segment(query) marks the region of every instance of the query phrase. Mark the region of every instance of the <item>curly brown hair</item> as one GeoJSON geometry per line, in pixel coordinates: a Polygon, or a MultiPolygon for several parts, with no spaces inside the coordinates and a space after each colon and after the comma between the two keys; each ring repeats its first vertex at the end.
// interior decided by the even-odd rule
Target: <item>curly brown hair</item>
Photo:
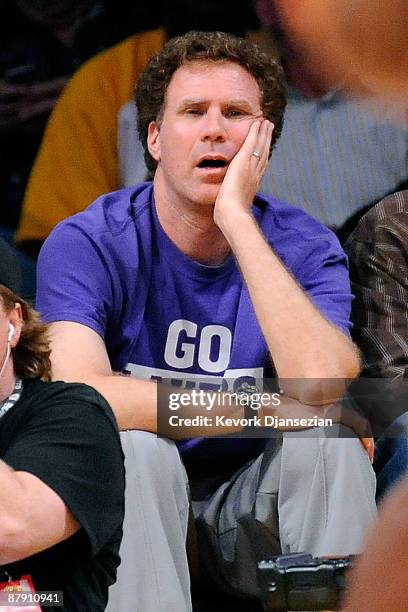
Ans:
{"type": "Polygon", "coordinates": [[[143,145],[146,165],[151,172],[155,171],[157,163],[149,153],[147,145],[148,125],[153,121],[160,123],[163,113],[167,88],[175,71],[185,63],[197,61],[216,62],[228,61],[236,63],[246,69],[255,78],[261,93],[261,105],[264,116],[275,124],[270,151],[282,132],[284,112],[286,101],[283,72],[278,62],[263,52],[256,45],[238,37],[222,32],[196,32],[192,31],[169,41],[160,52],[153,56],[137,83],[135,97],[138,113],[138,126],[139,138],[143,145]]]}
{"type": "Polygon", "coordinates": [[[48,326],[41,321],[39,313],[24,300],[3,285],[0,285],[0,298],[5,312],[8,313],[12,311],[17,303],[21,305],[23,319],[23,323],[19,343],[12,350],[14,367],[16,373],[19,377],[28,379],[39,378],[47,382],[51,380],[51,371],[50,348],[48,334],[48,326]]]}

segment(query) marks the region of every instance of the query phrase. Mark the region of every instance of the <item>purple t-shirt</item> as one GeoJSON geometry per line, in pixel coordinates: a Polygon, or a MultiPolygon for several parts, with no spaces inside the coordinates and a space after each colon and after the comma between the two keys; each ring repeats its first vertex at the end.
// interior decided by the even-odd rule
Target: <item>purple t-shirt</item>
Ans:
{"type": "MultiPolygon", "coordinates": [[[[243,279],[232,255],[220,266],[205,266],[184,255],[166,235],[158,220],[151,182],[102,196],[84,211],[60,223],[45,242],[38,261],[37,306],[46,322],[66,320],[81,323],[95,330],[104,340],[114,371],[125,371],[140,378],[164,380],[190,387],[201,384],[204,376],[213,388],[233,391],[245,381],[273,376],[274,370],[243,279]]],[[[346,258],[334,234],[299,209],[259,193],[254,203],[253,212],[268,242],[325,317],[348,335],[351,297],[346,258]]],[[[245,440],[230,440],[227,446],[222,439],[207,441],[213,452],[237,452],[245,440]]],[[[183,443],[180,451],[191,452],[194,444],[183,443]]]]}

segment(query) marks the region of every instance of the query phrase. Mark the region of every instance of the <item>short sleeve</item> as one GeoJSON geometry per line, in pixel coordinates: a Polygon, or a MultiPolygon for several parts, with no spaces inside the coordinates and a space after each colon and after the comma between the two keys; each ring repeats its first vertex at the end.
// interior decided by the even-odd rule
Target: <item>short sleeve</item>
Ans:
{"type": "Polygon", "coordinates": [[[347,257],[334,233],[308,214],[304,210],[259,193],[256,205],[263,204],[262,223],[263,232],[274,251],[280,258],[287,269],[315,306],[324,317],[346,335],[350,336],[350,317],[352,298],[348,269],[347,257]]]}
{"type": "Polygon", "coordinates": [[[104,338],[110,311],[113,301],[111,266],[99,247],[89,234],[76,224],[74,218],[59,225],[44,243],[39,256],[37,268],[37,291],[36,306],[45,322],[70,321],[83,324],[91,328],[104,338]]]}
{"type": "Polygon", "coordinates": [[[353,297],[351,291],[348,268],[348,259],[334,235],[319,240],[305,248],[305,253],[297,262],[294,270],[295,276],[301,280],[301,284],[311,300],[324,317],[348,336],[350,336],[350,320],[351,306],[353,297]]]}
{"type": "Polygon", "coordinates": [[[4,461],[15,470],[28,472],[36,476],[58,494],[86,532],[91,543],[93,555],[97,553],[113,536],[122,525],[124,510],[124,470],[123,455],[114,418],[106,401],[93,389],[84,385],[59,383],[49,383],[33,400],[38,409],[26,411],[26,419],[21,421],[18,434],[3,456],[4,461]]]}

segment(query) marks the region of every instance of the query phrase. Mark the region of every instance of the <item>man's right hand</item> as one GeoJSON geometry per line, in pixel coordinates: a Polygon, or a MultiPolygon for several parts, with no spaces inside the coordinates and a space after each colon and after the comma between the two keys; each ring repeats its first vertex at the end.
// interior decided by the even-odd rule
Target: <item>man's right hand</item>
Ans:
{"type": "Polygon", "coordinates": [[[268,163],[269,153],[274,125],[265,118],[257,117],[250,126],[246,139],[230,164],[219,191],[214,208],[214,220],[229,241],[228,230],[231,224],[230,218],[231,212],[235,219],[237,213],[242,212],[246,214],[251,214],[252,205],[268,163]]]}

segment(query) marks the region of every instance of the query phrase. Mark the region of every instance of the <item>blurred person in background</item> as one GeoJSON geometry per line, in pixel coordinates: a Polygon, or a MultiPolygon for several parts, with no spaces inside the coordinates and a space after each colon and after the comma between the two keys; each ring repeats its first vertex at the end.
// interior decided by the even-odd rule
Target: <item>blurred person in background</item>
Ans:
{"type": "Polygon", "coordinates": [[[408,469],[408,247],[408,191],[401,191],[385,198],[364,215],[346,243],[345,248],[349,261],[352,290],[355,297],[352,305],[353,337],[361,352],[363,365],[361,387],[367,395],[366,399],[360,398],[360,406],[370,417],[370,421],[377,431],[375,470],[377,474],[377,500],[383,497],[408,469]]]}
{"type": "MultiPolygon", "coordinates": [[[[351,75],[354,80],[354,90],[358,93],[368,89],[387,98],[400,99],[406,103],[408,88],[407,76],[408,56],[407,31],[408,27],[408,3],[404,0],[325,0],[275,0],[279,5],[293,37],[309,54],[320,58],[320,70],[322,75],[337,78],[343,74],[351,75]]],[[[272,4],[271,0],[261,0],[267,3],[272,4]]]]}
{"type": "MultiPolygon", "coordinates": [[[[283,132],[273,161],[262,182],[262,190],[299,206],[333,229],[341,228],[353,216],[353,227],[364,211],[386,196],[406,187],[408,176],[408,127],[403,125],[406,109],[391,104],[369,93],[362,85],[357,75],[348,71],[328,71],[329,62],[326,58],[331,48],[329,40],[322,50],[305,45],[295,36],[286,0],[253,0],[262,27],[263,43],[276,50],[285,71],[288,89],[288,105],[283,132]]],[[[342,239],[350,231],[350,224],[338,233],[342,239]]]]}
{"type": "MultiPolygon", "coordinates": [[[[68,78],[87,59],[131,34],[138,28],[150,27],[155,23],[144,7],[135,8],[129,0],[114,1],[108,0],[14,0],[2,0],[0,11],[0,33],[2,44],[0,55],[0,154],[2,161],[0,172],[0,235],[11,243],[17,226],[27,180],[40,143],[47,120],[68,78]]],[[[23,291],[29,298],[34,289],[27,280],[35,273],[29,260],[22,259],[25,274],[23,291]]]]}

